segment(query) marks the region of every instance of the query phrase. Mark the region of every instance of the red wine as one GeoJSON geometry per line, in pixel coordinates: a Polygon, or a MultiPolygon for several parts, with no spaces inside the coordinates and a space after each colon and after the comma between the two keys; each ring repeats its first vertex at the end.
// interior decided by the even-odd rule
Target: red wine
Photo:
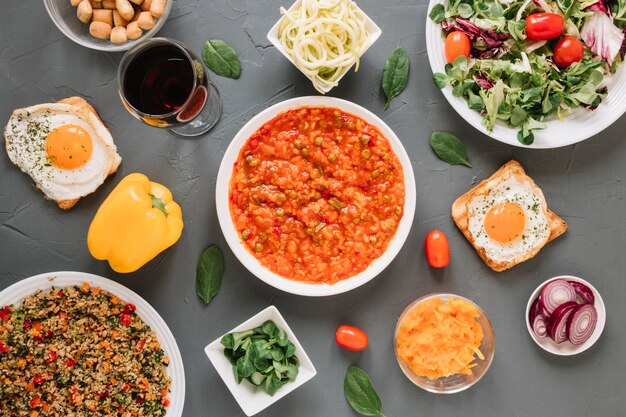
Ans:
{"type": "Polygon", "coordinates": [[[136,109],[146,114],[158,116],[177,111],[187,100],[193,91],[194,76],[193,65],[185,54],[173,45],[157,45],[139,53],[128,65],[124,78],[124,94],[128,102],[136,109]]]}

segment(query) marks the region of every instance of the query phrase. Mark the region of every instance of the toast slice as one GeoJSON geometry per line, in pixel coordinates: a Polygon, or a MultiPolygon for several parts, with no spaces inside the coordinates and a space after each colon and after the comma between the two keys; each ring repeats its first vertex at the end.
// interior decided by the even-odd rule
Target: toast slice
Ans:
{"type": "Polygon", "coordinates": [[[527,175],[521,165],[516,160],[511,160],[505,164],[499,169],[489,178],[483,181],[472,189],[461,196],[453,203],[451,211],[452,218],[457,226],[472,245],[478,254],[489,267],[498,272],[509,269],[514,266],[535,256],[544,245],[561,235],[567,230],[567,223],[548,208],[542,193],[531,178],[527,175]],[[500,261],[492,259],[487,253],[485,249],[478,246],[474,237],[469,229],[470,214],[468,211],[468,204],[473,200],[475,196],[485,193],[506,178],[514,177],[527,181],[534,190],[537,191],[546,207],[546,212],[550,230],[549,236],[539,245],[510,261],[500,261]]]}
{"type": "MultiPolygon", "coordinates": [[[[74,111],[81,113],[89,118],[93,115],[104,127],[104,123],[93,106],[81,97],[75,96],[59,100],[58,103],[72,106],[74,111]]],[[[61,200],[55,200],[46,195],[46,197],[54,200],[61,209],[68,210],[78,203],[81,197],[73,199],[61,200]]],[[[109,171],[106,176],[114,174],[117,170],[121,162],[119,155],[115,154],[115,156],[112,160],[110,166],[109,171]]],[[[19,109],[13,113],[16,114],[23,109],[19,109]]],[[[8,151],[9,142],[5,142],[8,151]]],[[[111,145],[115,148],[114,144],[111,141],[111,145]]],[[[39,188],[41,187],[35,185],[39,188]]]]}

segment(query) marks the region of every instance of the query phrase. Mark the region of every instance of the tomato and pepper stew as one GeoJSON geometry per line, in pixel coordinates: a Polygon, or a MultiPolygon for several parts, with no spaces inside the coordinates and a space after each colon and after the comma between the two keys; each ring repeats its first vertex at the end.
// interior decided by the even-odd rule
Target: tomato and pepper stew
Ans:
{"type": "Polygon", "coordinates": [[[335,108],[319,107],[304,107],[281,113],[256,131],[242,148],[234,167],[229,189],[229,196],[231,216],[243,242],[260,263],[276,274],[300,282],[333,284],[362,272],[376,259],[382,255],[395,234],[403,214],[405,195],[403,169],[388,140],[378,129],[358,117],[335,108]]]}

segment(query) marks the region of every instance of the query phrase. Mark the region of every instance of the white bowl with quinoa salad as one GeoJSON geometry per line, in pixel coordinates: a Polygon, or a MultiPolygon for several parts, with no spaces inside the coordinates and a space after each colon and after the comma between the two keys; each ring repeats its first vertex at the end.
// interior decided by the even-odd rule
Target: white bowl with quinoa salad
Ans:
{"type": "Polygon", "coordinates": [[[140,296],[120,284],[99,276],[77,272],[53,272],[27,278],[0,292],[0,409],[8,415],[28,415],[32,417],[57,416],[122,416],[181,417],[185,394],[185,383],[182,359],[173,335],[159,314],[140,296]]]}

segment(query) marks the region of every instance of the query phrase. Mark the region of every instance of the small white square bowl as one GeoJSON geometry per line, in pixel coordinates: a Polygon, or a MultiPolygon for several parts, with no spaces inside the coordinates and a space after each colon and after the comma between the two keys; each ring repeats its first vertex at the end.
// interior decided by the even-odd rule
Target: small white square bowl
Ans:
{"type": "MultiPolygon", "coordinates": [[[[381,36],[382,31],[378,25],[355,4],[357,9],[359,9],[365,15],[365,29],[371,34],[369,44],[365,46],[359,58],[361,58],[365,53],[376,41],[381,36]]],[[[278,36],[279,27],[285,17],[281,16],[280,18],[267,34],[267,38],[276,48],[279,51],[295,66],[295,62],[292,58],[282,46],[278,36]]],[[[338,83],[354,65],[344,69],[337,80],[338,83]]],[[[287,10],[290,11],[301,4],[301,0],[298,0],[287,10]]],[[[327,93],[334,87],[330,86],[330,87],[321,88],[323,94],[327,93]]],[[[305,74],[311,81],[313,79],[305,74]]]]}
{"type": "Polygon", "coordinates": [[[314,377],[317,373],[316,369],[287,323],[274,305],[270,306],[227,333],[247,330],[260,326],[267,320],[272,320],[278,328],[286,332],[290,341],[296,346],[295,354],[300,362],[299,371],[295,381],[287,383],[277,391],[275,395],[271,396],[262,389],[257,387],[245,380],[238,384],[236,382],[232,365],[223,353],[224,349],[220,342],[223,335],[205,347],[205,352],[211,362],[239,405],[247,416],[252,416],[260,412],[305,383],[314,377]]]}

